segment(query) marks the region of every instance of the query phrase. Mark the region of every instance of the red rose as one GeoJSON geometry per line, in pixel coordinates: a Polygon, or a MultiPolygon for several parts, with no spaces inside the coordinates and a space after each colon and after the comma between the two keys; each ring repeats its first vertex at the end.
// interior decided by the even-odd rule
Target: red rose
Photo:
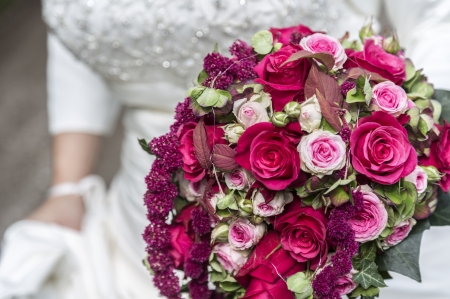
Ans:
{"type": "Polygon", "coordinates": [[[169,253],[173,258],[174,262],[176,268],[180,268],[184,263],[189,254],[190,248],[192,247],[194,240],[194,234],[191,225],[191,211],[195,208],[195,204],[190,204],[182,209],[180,213],[176,218],[174,222],[170,227],[170,233],[171,237],[169,253]]]}
{"type": "Polygon", "coordinates": [[[300,25],[284,28],[273,28],[269,29],[273,36],[274,43],[278,42],[283,44],[284,45],[289,45],[291,42],[293,40],[298,42],[302,37],[308,36],[316,32],[312,30],[308,27],[301,24],[298,24],[300,25]]]}
{"type": "Polygon", "coordinates": [[[427,166],[433,166],[437,168],[440,172],[445,174],[440,181],[440,185],[442,189],[446,192],[450,191],[450,124],[446,124],[443,126],[439,126],[440,130],[439,141],[433,142],[430,148],[430,153],[429,157],[425,157],[420,159],[420,165],[427,166]]]}
{"type": "Polygon", "coordinates": [[[354,49],[350,48],[346,48],[345,50],[346,56],[347,54],[347,59],[344,64],[343,67],[348,70],[349,69],[358,67],[358,65],[356,62],[354,57],[355,53],[357,53],[354,49]]]}
{"type": "Polygon", "coordinates": [[[352,164],[355,170],[371,179],[377,183],[390,185],[395,183],[412,172],[415,168],[417,164],[417,155],[415,149],[409,142],[407,132],[401,125],[396,118],[384,112],[378,111],[369,116],[360,119],[357,126],[352,133],[350,139],[350,144],[352,159],[352,164]]]}
{"type": "MultiPolygon", "coordinates": [[[[178,133],[178,137],[180,144],[178,148],[182,155],[183,164],[182,168],[184,172],[185,179],[195,183],[201,180],[206,174],[206,170],[201,167],[195,154],[194,143],[193,139],[194,131],[197,123],[193,122],[189,122],[184,125],[179,129],[178,133]]],[[[226,143],[226,140],[222,137],[224,137],[224,133],[223,129],[219,126],[205,126],[208,137],[208,143],[211,150],[213,148],[213,144],[222,143],[226,143]]]]}
{"type": "Polygon", "coordinates": [[[363,51],[353,53],[350,59],[354,59],[359,66],[369,71],[376,73],[400,86],[406,80],[406,67],[404,59],[392,54],[388,53],[382,48],[381,44],[376,44],[372,38],[365,41],[365,42],[363,51]]]}
{"type": "Polygon", "coordinates": [[[283,248],[289,252],[291,256],[299,262],[311,261],[311,269],[314,269],[326,262],[328,251],[328,244],[326,240],[326,229],[328,221],[321,211],[315,210],[311,207],[302,207],[300,201],[295,201],[288,205],[286,210],[275,218],[274,224],[274,228],[281,233],[281,243],[283,248]]]}
{"type": "Polygon", "coordinates": [[[274,231],[269,231],[257,245],[248,259],[247,263],[240,269],[235,278],[246,290],[246,295],[242,298],[263,299],[274,299],[278,298],[289,299],[294,299],[292,292],[288,290],[284,279],[296,273],[306,270],[306,263],[300,263],[293,259],[289,253],[282,248],[277,248],[280,244],[280,235],[274,231]]]}
{"type": "Polygon", "coordinates": [[[256,179],[266,186],[269,190],[283,190],[298,178],[300,170],[300,156],[296,148],[299,141],[299,136],[291,133],[285,129],[275,127],[272,123],[262,122],[254,125],[248,128],[239,139],[237,144],[235,160],[240,166],[252,172],[256,179]]]}
{"type": "Polygon", "coordinates": [[[255,79],[255,81],[264,85],[267,92],[271,93],[273,106],[274,110],[279,111],[283,110],[285,104],[291,101],[295,98],[301,98],[303,93],[304,87],[311,65],[307,58],[283,64],[291,55],[302,49],[300,46],[293,45],[289,45],[282,48],[276,52],[265,56],[254,69],[259,78],[255,79]]]}

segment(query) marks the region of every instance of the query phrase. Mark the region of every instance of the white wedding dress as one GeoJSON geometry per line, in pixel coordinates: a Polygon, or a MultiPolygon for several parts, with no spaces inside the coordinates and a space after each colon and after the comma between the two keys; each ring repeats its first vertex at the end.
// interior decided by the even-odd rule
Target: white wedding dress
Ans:
{"type": "MultiPolygon", "coordinates": [[[[113,299],[156,298],[159,292],[153,287],[151,277],[141,262],[145,255],[145,246],[141,236],[147,221],[142,199],[145,191],[144,177],[150,168],[153,159],[140,148],[136,140],[143,137],[149,140],[168,131],[176,103],[183,100],[186,90],[201,69],[202,59],[207,52],[212,50],[216,41],[224,52],[237,37],[248,41],[257,30],[303,23],[317,30],[326,30],[334,36],[341,37],[347,29],[357,39],[357,31],[369,17],[379,15],[381,1],[331,0],[123,0],[43,0],[43,15],[49,29],[48,44],[48,101],[50,132],[54,134],[72,131],[103,135],[109,133],[115,125],[121,105],[125,108],[123,119],[125,130],[121,159],[121,168],[107,191],[101,179],[95,176],[85,178],[78,185],[88,207],[82,231],[78,232],[54,225],[25,220],[12,225],[5,233],[0,265],[0,299],[25,298],[54,299],[113,299]]],[[[390,0],[385,3],[387,16],[417,67],[422,67],[437,88],[450,89],[450,0],[390,0]]],[[[450,299],[450,257],[447,253],[450,246],[450,228],[434,228],[424,234],[421,261],[424,283],[420,284],[399,275],[387,283],[392,287],[382,291],[382,298],[407,298],[450,299]]]]}

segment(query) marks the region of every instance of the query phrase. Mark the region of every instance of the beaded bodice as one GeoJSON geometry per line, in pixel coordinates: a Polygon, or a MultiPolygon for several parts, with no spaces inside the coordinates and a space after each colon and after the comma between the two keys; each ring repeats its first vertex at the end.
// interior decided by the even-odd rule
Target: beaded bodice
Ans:
{"type": "Polygon", "coordinates": [[[258,30],[270,27],[289,26],[302,22],[318,30],[326,30],[333,34],[343,0],[173,0],[43,0],[43,16],[51,31],[80,59],[109,80],[140,82],[150,82],[169,75],[172,80],[186,81],[201,69],[202,59],[206,53],[212,50],[216,42],[223,48],[229,46],[237,38],[249,41],[252,35],[258,30]]]}

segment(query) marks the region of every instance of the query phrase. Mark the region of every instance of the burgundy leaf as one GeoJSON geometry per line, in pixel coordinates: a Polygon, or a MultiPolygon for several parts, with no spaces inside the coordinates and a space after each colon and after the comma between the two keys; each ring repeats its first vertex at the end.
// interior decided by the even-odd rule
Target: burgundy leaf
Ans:
{"type": "Polygon", "coordinates": [[[366,75],[369,80],[379,82],[387,81],[387,79],[376,73],[368,71],[362,68],[356,67],[358,68],[351,68],[348,72],[347,76],[346,76],[345,80],[349,79],[353,79],[355,80],[359,77],[363,75],[366,75]]]}
{"type": "Polygon", "coordinates": [[[201,167],[205,169],[210,169],[212,165],[211,158],[211,151],[208,145],[208,137],[204,123],[202,118],[194,130],[193,137],[194,146],[195,152],[196,157],[201,167]]]}
{"type": "Polygon", "coordinates": [[[290,62],[305,58],[313,58],[320,61],[326,68],[328,72],[330,70],[334,67],[335,62],[334,58],[331,54],[327,53],[312,53],[308,51],[304,50],[300,50],[300,51],[293,54],[280,66],[282,66],[290,62]]]}
{"type": "Polygon", "coordinates": [[[321,112],[323,116],[328,122],[336,131],[340,131],[342,128],[342,123],[339,116],[338,117],[337,111],[340,109],[332,106],[324,97],[321,92],[317,89],[316,90],[316,95],[320,106],[321,112]]]}
{"type": "Polygon", "coordinates": [[[236,151],[228,146],[229,145],[221,144],[215,144],[214,147],[213,151],[212,160],[213,164],[221,170],[226,171],[231,171],[237,168],[238,164],[235,162],[234,157],[236,155],[236,151]]]}
{"type": "Polygon", "coordinates": [[[311,97],[316,94],[316,90],[318,90],[329,104],[334,107],[341,107],[343,101],[343,97],[340,91],[339,85],[335,79],[324,73],[320,70],[317,64],[313,63],[307,79],[305,83],[305,87],[304,92],[307,99],[311,97]]]}

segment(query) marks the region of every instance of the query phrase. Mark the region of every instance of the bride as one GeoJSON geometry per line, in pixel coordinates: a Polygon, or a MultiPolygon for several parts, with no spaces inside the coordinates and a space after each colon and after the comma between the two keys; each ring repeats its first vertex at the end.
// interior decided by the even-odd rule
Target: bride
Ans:
{"type": "MultiPolygon", "coordinates": [[[[374,0],[368,1],[344,0],[174,0],[43,0],[43,17],[48,26],[48,104],[50,132],[54,135],[53,150],[53,183],[46,202],[27,219],[13,224],[5,234],[0,266],[0,299],[21,298],[87,298],[106,298],[110,299],[153,298],[158,296],[150,275],[141,262],[145,255],[144,244],[141,235],[147,222],[142,199],[145,189],[144,177],[150,168],[153,159],[138,146],[137,138],[151,139],[168,131],[176,103],[183,99],[191,81],[201,69],[202,57],[217,44],[227,48],[237,37],[248,41],[257,30],[303,23],[317,30],[325,30],[339,38],[350,28],[352,37],[357,38],[359,29],[370,16],[381,16],[395,28],[408,56],[426,73],[437,88],[450,89],[450,11],[450,2],[443,0],[374,0]],[[102,136],[109,133],[117,121],[120,107],[124,107],[123,123],[125,128],[120,170],[107,191],[101,178],[91,175],[102,136]],[[379,13],[383,3],[384,14],[379,13]]],[[[437,256],[450,246],[449,228],[434,228],[424,234],[421,260],[423,283],[419,284],[399,275],[387,282],[391,287],[381,291],[383,298],[420,298],[439,299],[450,298],[450,291],[447,287],[450,264],[450,256],[437,256]]]]}

